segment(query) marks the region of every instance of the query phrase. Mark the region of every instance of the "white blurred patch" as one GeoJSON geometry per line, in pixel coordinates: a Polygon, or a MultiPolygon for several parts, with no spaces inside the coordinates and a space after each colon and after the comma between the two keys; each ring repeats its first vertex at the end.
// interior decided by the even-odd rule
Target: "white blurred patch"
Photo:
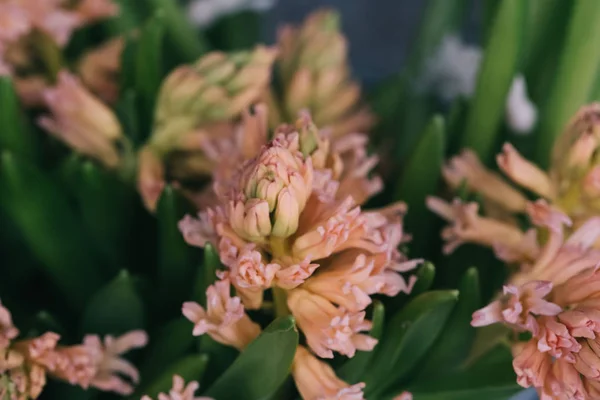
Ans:
{"type": "MultiPolygon", "coordinates": [[[[451,102],[459,96],[470,98],[474,94],[478,72],[482,57],[482,52],[479,47],[465,44],[458,36],[453,34],[445,36],[433,55],[427,60],[424,66],[424,71],[417,83],[417,90],[421,92],[435,92],[444,102],[451,102]]],[[[526,134],[532,130],[537,120],[537,108],[529,99],[525,80],[522,74],[517,74],[513,81],[507,98],[506,109],[506,120],[508,124],[515,133],[526,134]]]]}
{"type": "Polygon", "coordinates": [[[274,6],[277,0],[192,0],[188,7],[188,12],[189,18],[194,25],[198,27],[205,28],[211,25],[220,18],[227,15],[242,11],[251,10],[260,12],[264,12],[274,6]]]}
{"type": "Polygon", "coordinates": [[[474,94],[476,78],[482,56],[481,50],[475,46],[466,45],[461,39],[454,35],[450,35],[443,38],[441,43],[435,52],[426,62],[424,67],[425,69],[419,84],[420,89],[427,91],[434,91],[443,100],[449,102],[460,96],[470,97],[474,94]]]}
{"type": "Polygon", "coordinates": [[[534,126],[537,120],[537,109],[533,103],[529,100],[525,79],[522,74],[518,74],[513,80],[508,96],[506,106],[506,116],[507,122],[515,133],[526,134],[530,132],[534,126]]]}

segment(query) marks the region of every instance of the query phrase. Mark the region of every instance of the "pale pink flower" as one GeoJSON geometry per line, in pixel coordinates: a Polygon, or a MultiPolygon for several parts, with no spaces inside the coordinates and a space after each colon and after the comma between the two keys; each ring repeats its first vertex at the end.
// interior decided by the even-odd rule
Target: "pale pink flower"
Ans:
{"type": "Polygon", "coordinates": [[[426,201],[428,208],[452,224],[442,230],[442,237],[446,242],[442,250],[447,254],[452,253],[456,248],[465,243],[476,243],[491,247],[497,250],[497,255],[507,259],[533,259],[540,250],[535,236],[531,234],[525,234],[517,227],[491,218],[483,217],[478,214],[479,206],[476,202],[464,203],[456,198],[451,204],[435,197],[428,197],[426,201]]]}
{"type": "Polygon", "coordinates": [[[115,16],[119,13],[119,7],[111,0],[81,0],[75,9],[75,10],[80,18],[87,23],[115,16]]]}
{"type": "Polygon", "coordinates": [[[76,150],[97,159],[109,167],[113,168],[118,166],[121,157],[115,143],[124,140],[119,122],[113,112],[84,88],[80,83],[78,79],[66,71],[60,71],[58,78],[58,83],[55,87],[48,89],[44,92],[44,98],[47,106],[52,111],[52,116],[42,116],[39,120],[40,125],[76,150]]]}
{"type": "Polygon", "coordinates": [[[351,133],[338,138],[333,144],[333,150],[340,154],[340,161],[343,165],[340,176],[336,178],[340,183],[337,193],[337,197],[341,199],[351,196],[357,204],[363,204],[370,198],[380,192],[383,188],[383,182],[379,176],[369,177],[370,173],[379,162],[378,156],[369,155],[367,150],[368,138],[366,135],[351,133]]]}
{"type": "MultiPolygon", "coordinates": [[[[377,257],[367,255],[358,251],[351,250],[331,257],[329,262],[323,265],[321,270],[305,283],[302,288],[317,294],[338,305],[352,312],[363,310],[372,302],[370,295],[381,293],[391,296],[395,296],[400,292],[409,293],[416,280],[415,275],[411,276],[408,282],[399,274],[385,269],[395,264],[384,255],[377,257]]],[[[413,263],[412,268],[416,267],[417,263],[413,263]]]]}
{"type": "Polygon", "coordinates": [[[491,201],[502,206],[511,211],[516,212],[523,211],[527,200],[524,196],[498,175],[487,169],[480,161],[475,153],[470,150],[464,150],[460,155],[452,158],[442,169],[442,174],[447,183],[453,188],[456,189],[465,182],[469,190],[479,193],[491,201]]]}
{"type": "Polygon", "coordinates": [[[260,334],[260,327],[256,324],[246,315],[240,297],[230,297],[230,282],[227,280],[221,280],[210,286],[206,291],[207,299],[207,306],[206,310],[201,306],[194,302],[187,302],[183,304],[182,312],[187,319],[194,323],[193,335],[198,336],[207,333],[215,340],[223,344],[232,346],[242,350],[253,340],[260,334]]]}
{"type": "Polygon", "coordinates": [[[303,346],[298,346],[292,366],[292,375],[302,398],[306,400],[363,400],[364,396],[362,390],[366,385],[363,383],[350,385],[338,378],[332,368],[327,364],[319,360],[315,357],[303,346]]]}
{"type": "Polygon", "coordinates": [[[542,387],[547,374],[550,371],[552,363],[551,356],[546,353],[542,353],[538,351],[536,341],[533,339],[526,343],[523,348],[515,357],[513,361],[513,367],[517,376],[517,383],[523,387],[528,387],[532,386],[537,387],[542,387]]]}
{"type": "MultiPolygon", "coordinates": [[[[174,374],[173,379],[173,385],[171,389],[168,394],[162,393],[158,393],[158,400],[214,400],[211,398],[202,396],[197,398],[194,394],[198,389],[200,385],[197,381],[191,381],[186,385],[182,377],[174,374]]],[[[148,396],[143,396],[140,400],[153,400],[148,396]]]]}
{"type": "Polygon", "coordinates": [[[281,266],[275,263],[264,264],[263,255],[257,250],[255,245],[251,244],[244,247],[235,261],[230,267],[229,277],[245,307],[249,309],[259,309],[262,303],[264,290],[270,288],[277,272],[280,270],[281,266]]]}
{"type": "Polygon", "coordinates": [[[547,352],[555,358],[563,358],[568,362],[575,363],[575,358],[574,353],[578,353],[582,347],[571,334],[567,326],[555,320],[555,318],[547,317],[537,319],[541,329],[537,336],[539,335],[538,350],[542,352],[547,352]]]}
{"type": "Polygon", "coordinates": [[[360,207],[355,205],[352,197],[348,197],[344,200],[330,205],[325,205],[319,210],[312,210],[302,220],[292,247],[292,253],[294,257],[301,259],[307,256],[314,260],[326,258],[335,252],[339,252],[352,248],[359,248],[372,253],[387,251],[387,245],[379,229],[387,225],[388,221],[385,216],[377,212],[361,213],[360,207]]]}
{"type": "Polygon", "coordinates": [[[503,296],[489,305],[473,313],[473,318],[471,325],[476,327],[488,325],[499,322],[503,322],[522,330],[527,330],[535,334],[538,332],[538,323],[535,317],[539,315],[544,315],[551,316],[559,314],[562,310],[560,306],[544,299],[552,291],[552,283],[545,281],[531,281],[520,287],[512,285],[505,285],[503,291],[503,296]]]}
{"type": "Polygon", "coordinates": [[[119,356],[129,350],[145,346],[148,340],[147,334],[143,331],[131,331],[117,338],[106,336],[103,341],[96,335],[87,335],[81,345],[66,347],[60,347],[56,350],[60,358],[56,368],[50,369],[50,373],[73,384],[78,384],[84,388],[93,387],[105,391],[110,391],[129,396],[133,391],[133,387],[127,380],[137,384],[139,380],[139,373],[133,365],[119,356]]]}
{"type": "Polygon", "coordinates": [[[0,44],[13,43],[23,36],[29,33],[31,29],[31,22],[27,13],[23,8],[23,7],[17,4],[8,2],[0,3],[0,44]]]}
{"type": "Polygon", "coordinates": [[[283,263],[285,266],[280,269],[276,274],[276,280],[277,286],[288,290],[297,287],[306,281],[314,272],[319,266],[320,264],[310,263],[310,257],[308,257],[298,263],[283,263]]]}
{"type": "Polygon", "coordinates": [[[400,394],[392,399],[393,400],[413,400],[413,398],[412,393],[408,392],[405,391],[400,394]]]}
{"type": "Polygon", "coordinates": [[[6,349],[10,344],[13,339],[17,337],[19,333],[18,329],[14,325],[12,320],[12,316],[9,310],[0,303],[0,350],[6,349]]]}
{"type": "Polygon", "coordinates": [[[511,180],[545,198],[552,198],[554,194],[553,184],[548,174],[521,156],[515,148],[510,143],[505,143],[503,147],[503,152],[497,156],[497,162],[502,171],[509,176],[511,180]]]}
{"type": "Polygon", "coordinates": [[[74,30],[80,27],[83,21],[77,13],[62,7],[62,0],[47,0],[43,1],[33,0],[20,0],[20,4],[27,14],[33,26],[50,36],[61,48],[67,44],[74,30]]]}
{"type": "Polygon", "coordinates": [[[121,67],[121,56],[125,43],[122,37],[118,37],[109,41],[101,46],[86,53],[79,62],[78,69],[79,74],[83,83],[101,98],[108,103],[112,103],[116,102],[119,96],[119,86],[118,77],[121,67]]]}
{"type": "Polygon", "coordinates": [[[309,347],[319,356],[325,358],[333,358],[333,350],[349,357],[353,357],[356,350],[369,351],[373,349],[377,342],[374,338],[358,332],[370,330],[372,326],[371,322],[365,320],[365,312],[350,312],[340,307],[336,307],[324,298],[302,289],[295,289],[289,292],[287,302],[289,308],[296,319],[299,327],[305,335],[309,347]]]}

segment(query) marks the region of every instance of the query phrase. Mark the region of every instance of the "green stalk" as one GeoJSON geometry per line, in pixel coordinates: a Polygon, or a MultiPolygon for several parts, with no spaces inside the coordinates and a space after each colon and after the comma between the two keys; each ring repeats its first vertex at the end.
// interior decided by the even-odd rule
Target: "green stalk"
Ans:
{"type": "Polygon", "coordinates": [[[597,72],[600,65],[600,25],[598,21],[600,17],[600,1],[594,0],[578,0],[574,5],[573,13],[570,19],[563,50],[560,57],[557,75],[549,97],[542,111],[538,134],[538,142],[536,160],[543,168],[548,165],[550,154],[554,141],[572,114],[589,99],[591,90],[596,82],[597,72]]]}
{"type": "Polygon", "coordinates": [[[505,109],[506,98],[518,66],[523,45],[523,39],[527,14],[527,1],[521,0],[504,0],[499,6],[485,51],[479,73],[474,97],[467,117],[466,128],[462,141],[462,146],[471,148],[486,162],[490,161],[497,140],[505,109]]]}

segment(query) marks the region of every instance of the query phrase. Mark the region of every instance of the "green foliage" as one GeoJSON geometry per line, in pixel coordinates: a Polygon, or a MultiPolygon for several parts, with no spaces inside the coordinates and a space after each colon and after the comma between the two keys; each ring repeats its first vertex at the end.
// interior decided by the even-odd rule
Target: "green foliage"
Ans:
{"type": "Polygon", "coordinates": [[[246,348],[234,362],[207,391],[206,395],[213,398],[237,400],[249,400],[262,399],[274,393],[283,383],[289,373],[298,343],[298,334],[293,317],[278,318],[267,327],[259,337],[246,348]]]}
{"type": "Polygon", "coordinates": [[[464,135],[462,139],[462,146],[472,148],[486,163],[491,160],[498,137],[501,120],[504,113],[506,98],[514,76],[518,69],[523,46],[523,40],[527,14],[527,0],[505,0],[500,2],[495,16],[478,75],[476,90],[469,111],[466,122],[464,135]]]}

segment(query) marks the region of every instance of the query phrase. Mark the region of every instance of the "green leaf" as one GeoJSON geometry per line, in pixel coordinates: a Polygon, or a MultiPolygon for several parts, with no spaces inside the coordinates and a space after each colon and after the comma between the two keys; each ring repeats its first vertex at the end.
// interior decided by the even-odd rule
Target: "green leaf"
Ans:
{"type": "Polygon", "coordinates": [[[184,355],[193,345],[196,339],[191,333],[193,328],[192,324],[186,319],[182,317],[170,322],[159,329],[159,331],[152,335],[152,339],[150,343],[140,370],[141,375],[146,380],[152,380],[163,371],[165,365],[169,365],[184,355]]]}
{"type": "Polygon", "coordinates": [[[198,58],[208,50],[208,45],[201,33],[194,28],[190,23],[187,17],[182,11],[181,6],[178,5],[176,0],[145,0],[153,5],[155,10],[160,10],[163,14],[168,37],[170,44],[170,48],[176,49],[178,53],[184,62],[191,62],[198,58]]]}
{"type": "Polygon", "coordinates": [[[135,281],[126,270],[122,270],[118,276],[95,294],[87,306],[84,313],[82,323],[82,329],[83,333],[87,333],[119,335],[135,329],[141,329],[145,327],[145,311],[144,304],[137,290],[135,281]]]}
{"type": "Polygon", "coordinates": [[[200,381],[206,370],[209,362],[209,357],[203,353],[199,355],[193,355],[185,357],[163,369],[163,372],[160,377],[149,384],[144,384],[145,378],[144,376],[141,377],[143,385],[138,390],[137,396],[132,396],[131,399],[139,399],[142,393],[155,399],[159,393],[168,393],[172,386],[174,374],[182,377],[186,383],[193,381],[200,381]]]}
{"type": "Polygon", "coordinates": [[[414,297],[424,293],[431,288],[435,277],[436,270],[434,265],[429,262],[425,262],[420,267],[417,272],[417,281],[410,294],[414,297]]]}
{"type": "Polygon", "coordinates": [[[445,132],[444,119],[438,115],[434,115],[422,134],[419,142],[403,172],[401,180],[396,189],[395,199],[405,201],[410,209],[405,218],[406,229],[413,234],[413,241],[411,245],[411,255],[420,257],[426,255],[428,246],[437,229],[434,216],[427,208],[425,204],[425,198],[432,193],[436,192],[439,183],[444,160],[445,146],[445,132]]]}
{"type": "Polygon", "coordinates": [[[84,230],[72,209],[66,196],[42,171],[8,152],[3,152],[0,158],[0,203],[18,228],[28,246],[44,268],[44,272],[61,291],[61,295],[65,297],[75,310],[79,310],[104,281],[98,257],[89,245],[89,239],[83,234],[84,230]]]}
{"type": "Polygon", "coordinates": [[[479,276],[476,268],[471,268],[463,276],[459,289],[459,298],[457,304],[449,318],[448,322],[443,329],[443,335],[440,336],[430,352],[423,366],[419,368],[419,379],[428,381],[437,374],[446,374],[450,373],[460,366],[467,356],[474,340],[476,330],[470,324],[473,312],[481,307],[481,296],[479,286],[479,276]]]}
{"type": "Polygon", "coordinates": [[[296,329],[294,320],[291,316],[277,319],[266,328],[261,335],[244,350],[229,369],[211,386],[205,395],[213,398],[223,400],[255,400],[264,398],[275,392],[288,376],[298,343],[298,333],[296,329]]]}
{"type": "MultiPolygon", "coordinates": [[[[489,352],[475,364],[467,369],[442,377],[412,383],[405,389],[412,392],[416,399],[440,399],[444,398],[461,399],[477,399],[477,393],[481,393],[497,396],[507,392],[506,398],[522,389],[516,383],[515,374],[512,367],[512,356],[509,346],[500,344],[496,346],[493,350],[489,352]]],[[[479,397],[487,399],[489,397],[479,397]]]]}
{"type": "Polygon", "coordinates": [[[597,22],[600,18],[600,2],[593,0],[582,0],[573,3],[574,9],[568,25],[566,37],[558,63],[557,75],[546,102],[542,109],[538,133],[538,142],[536,160],[543,168],[548,165],[555,138],[559,135],[571,116],[576,112],[578,108],[586,103],[596,82],[600,65],[600,26],[597,22]]]}
{"type": "Polygon", "coordinates": [[[151,124],[156,97],[163,77],[163,64],[164,26],[164,13],[159,10],[146,22],[140,33],[135,56],[135,88],[139,98],[141,109],[141,122],[145,122],[143,129],[144,132],[148,130],[151,124]]]}
{"type": "Polygon", "coordinates": [[[130,247],[127,239],[131,237],[130,224],[133,200],[133,193],[128,185],[118,179],[116,175],[103,169],[92,161],[87,160],[80,164],[78,184],[76,188],[80,211],[84,222],[97,246],[112,263],[112,270],[116,272],[118,265],[124,261],[126,250],[130,247]]]}
{"type": "Polygon", "coordinates": [[[479,400],[483,399],[488,400],[505,400],[509,399],[518,392],[523,389],[519,386],[514,384],[505,387],[493,388],[481,388],[450,391],[442,391],[433,393],[413,394],[413,400],[479,400]]]}
{"type": "Polygon", "coordinates": [[[201,304],[206,304],[206,289],[216,281],[216,272],[220,269],[221,265],[220,259],[218,254],[214,247],[210,244],[207,244],[204,248],[204,263],[197,269],[193,292],[193,300],[201,304]]]}
{"type": "Polygon", "coordinates": [[[139,27],[141,23],[144,19],[147,13],[146,7],[143,6],[140,1],[122,0],[113,0],[119,5],[119,13],[108,21],[108,29],[111,36],[115,35],[119,35],[130,32],[139,27]]]}
{"type": "Polygon", "coordinates": [[[431,291],[420,295],[408,303],[406,307],[397,313],[386,327],[382,340],[375,349],[372,364],[364,378],[366,385],[366,396],[376,398],[387,390],[393,385],[401,381],[411,372],[418,362],[422,359],[443,329],[445,322],[449,316],[456,302],[458,295],[457,291],[448,290],[444,291],[431,291]]]}
{"type": "Polygon", "coordinates": [[[0,149],[4,150],[8,150],[20,156],[32,159],[35,155],[36,151],[36,142],[32,132],[28,127],[11,78],[7,76],[0,76],[0,125],[2,128],[0,131],[0,149]]]}
{"type": "Polygon", "coordinates": [[[137,101],[138,97],[134,89],[127,89],[121,96],[117,105],[116,106],[116,111],[126,136],[131,140],[131,142],[137,145],[141,144],[142,140],[138,118],[139,118],[137,106],[138,102],[137,101]]]}
{"type": "Polygon", "coordinates": [[[505,0],[500,3],[483,57],[478,76],[476,89],[467,118],[465,131],[462,140],[462,147],[471,147],[486,163],[491,160],[504,114],[507,95],[518,67],[522,48],[527,12],[527,1],[521,0],[505,0]]]}
{"type": "Polygon", "coordinates": [[[158,280],[163,299],[166,307],[179,306],[191,293],[194,268],[193,256],[195,252],[184,240],[182,235],[178,228],[178,223],[187,211],[187,202],[173,187],[167,186],[162,192],[157,205],[156,216],[158,220],[158,280]]]}
{"type": "Polygon", "coordinates": [[[468,99],[459,96],[453,103],[450,109],[447,119],[447,127],[446,131],[447,145],[446,154],[454,154],[459,151],[461,137],[468,113],[469,103],[468,99]]]}
{"type": "MultiPolygon", "coordinates": [[[[360,380],[373,356],[373,351],[365,352],[360,352],[359,350],[355,356],[346,362],[342,367],[337,370],[337,375],[343,380],[350,383],[358,383],[360,380]]],[[[369,334],[372,337],[379,340],[383,332],[385,312],[383,304],[379,301],[375,301],[373,306],[372,317],[372,328],[369,334]]]]}
{"type": "Polygon", "coordinates": [[[261,16],[257,11],[247,11],[238,12],[221,17],[213,26],[208,29],[207,34],[209,39],[219,50],[228,51],[234,51],[252,48],[260,39],[261,29],[261,16]]]}

